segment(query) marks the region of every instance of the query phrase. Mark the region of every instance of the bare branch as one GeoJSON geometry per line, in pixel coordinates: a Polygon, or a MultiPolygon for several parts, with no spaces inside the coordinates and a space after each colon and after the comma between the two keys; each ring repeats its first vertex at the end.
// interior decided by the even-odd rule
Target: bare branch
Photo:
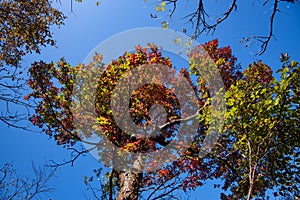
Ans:
{"type": "Polygon", "coordinates": [[[87,185],[87,189],[92,191],[93,197],[97,200],[101,200],[97,195],[97,193],[100,193],[102,191],[100,189],[93,187],[88,181],[87,185]]]}
{"type": "MultiPolygon", "coordinates": [[[[198,0],[198,4],[192,12],[184,16],[182,19],[186,20],[186,23],[190,23],[193,27],[193,38],[197,38],[204,32],[213,34],[219,25],[228,19],[231,14],[236,10],[238,6],[237,4],[237,0],[232,0],[226,11],[220,14],[221,17],[217,18],[213,23],[209,23],[208,19],[210,14],[206,8],[203,0],[198,0]]],[[[280,2],[291,3],[300,2],[293,0],[273,0],[273,6],[272,13],[270,17],[269,24],[269,30],[267,36],[254,36],[250,37],[255,41],[258,41],[260,44],[260,49],[257,53],[257,55],[262,55],[266,51],[269,44],[274,35],[273,33],[274,31],[275,15],[281,11],[277,9],[280,2]]],[[[166,0],[167,5],[171,5],[168,16],[171,17],[173,16],[176,9],[178,9],[177,0],[166,0]]],[[[270,0],[264,0],[260,5],[265,6],[271,2],[270,0]]],[[[250,45],[246,44],[246,47],[250,45]]]]}
{"type": "Polygon", "coordinates": [[[169,0],[168,2],[167,0],[167,5],[172,4],[173,4],[173,8],[171,11],[170,9],[169,16],[172,17],[177,7],[177,0],[169,0]]]}
{"type": "Polygon", "coordinates": [[[141,190],[141,192],[146,191],[153,190],[148,196],[146,199],[147,200],[166,199],[177,199],[170,193],[172,193],[176,190],[182,187],[182,183],[180,183],[180,181],[178,177],[175,178],[175,179],[161,183],[160,185],[149,188],[144,188],[146,189],[141,190]]]}
{"type": "Polygon", "coordinates": [[[90,152],[91,151],[97,148],[97,146],[95,146],[89,149],[83,149],[83,146],[81,150],[77,150],[76,148],[70,147],[66,149],[73,151],[71,153],[71,158],[69,160],[65,160],[61,163],[58,163],[52,160],[49,162],[51,162],[53,163],[48,166],[53,167],[54,167],[54,168],[69,164],[71,164],[71,166],[74,166],[74,163],[80,156],[90,152]]]}
{"type": "MultiPolygon", "coordinates": [[[[266,50],[270,41],[273,36],[273,29],[275,16],[278,11],[279,13],[278,6],[278,2],[279,2],[278,0],[274,0],[274,2],[273,11],[271,15],[270,22],[268,23],[270,23],[269,27],[270,25],[269,33],[267,37],[262,37],[258,36],[255,38],[262,39],[264,39],[264,41],[262,41],[261,49],[258,53],[258,55],[262,55],[266,50]]],[[[258,40],[260,41],[262,40],[258,40]]]]}
{"type": "Polygon", "coordinates": [[[9,126],[10,127],[18,128],[26,130],[29,130],[28,117],[30,114],[30,109],[32,106],[23,99],[22,91],[26,91],[25,81],[18,75],[22,74],[21,70],[17,67],[9,66],[0,66],[0,105],[2,109],[0,113],[0,121],[9,126]],[[24,126],[23,123],[27,123],[24,126]]]}
{"type": "Polygon", "coordinates": [[[48,186],[50,179],[54,177],[56,170],[50,169],[46,167],[35,167],[32,163],[32,168],[34,173],[34,177],[20,177],[13,168],[13,163],[6,163],[0,170],[0,199],[4,200],[21,199],[31,200],[39,197],[43,194],[50,193],[54,189],[48,186]]]}
{"type": "Polygon", "coordinates": [[[208,24],[207,21],[206,17],[208,17],[209,16],[204,6],[203,0],[199,0],[197,10],[194,12],[185,16],[183,19],[188,19],[188,22],[192,24],[194,26],[195,24],[195,30],[193,36],[193,37],[197,38],[199,36],[204,32],[208,33],[212,31],[213,33],[219,24],[220,24],[228,18],[234,9],[235,10],[237,7],[236,0],[233,0],[226,12],[223,13],[221,18],[218,18],[214,24],[208,24]]]}
{"type": "Polygon", "coordinates": [[[197,117],[202,109],[206,106],[204,105],[203,107],[198,110],[197,111],[195,114],[185,118],[176,119],[168,122],[158,127],[159,129],[160,130],[161,130],[172,125],[182,122],[186,122],[191,120],[197,117]]]}

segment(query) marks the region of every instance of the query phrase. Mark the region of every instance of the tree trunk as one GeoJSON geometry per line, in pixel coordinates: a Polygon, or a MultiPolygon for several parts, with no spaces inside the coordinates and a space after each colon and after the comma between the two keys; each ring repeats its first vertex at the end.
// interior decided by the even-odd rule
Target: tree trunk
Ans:
{"type": "MultiPolygon", "coordinates": [[[[120,187],[118,193],[116,200],[138,200],[140,185],[142,178],[142,173],[127,171],[129,172],[119,172],[120,187]]],[[[138,169],[142,169],[142,165],[141,160],[139,157],[138,159],[134,161],[134,163],[133,168],[138,169]]]]}
{"type": "Polygon", "coordinates": [[[253,185],[253,183],[252,178],[248,178],[250,179],[250,183],[247,196],[247,200],[250,200],[252,195],[253,185]]]}
{"type": "Polygon", "coordinates": [[[141,177],[142,179],[142,174],[140,173],[124,172],[120,172],[119,174],[120,184],[120,188],[118,193],[117,200],[137,200],[138,198],[140,185],[141,177]]]}
{"type": "Polygon", "coordinates": [[[256,169],[257,165],[257,161],[256,164],[253,164],[252,156],[253,156],[252,152],[252,148],[251,144],[249,140],[247,140],[248,144],[249,152],[249,187],[247,196],[247,200],[251,200],[255,178],[256,169]]]}

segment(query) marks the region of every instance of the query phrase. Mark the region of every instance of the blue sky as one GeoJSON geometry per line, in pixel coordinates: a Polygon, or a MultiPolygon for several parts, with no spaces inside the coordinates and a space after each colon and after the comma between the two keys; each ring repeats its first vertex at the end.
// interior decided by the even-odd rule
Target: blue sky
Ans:
{"type": "MultiPolygon", "coordinates": [[[[57,61],[63,56],[73,65],[83,61],[90,51],[101,42],[113,35],[123,31],[135,28],[150,27],[161,27],[160,20],[155,20],[150,18],[150,12],[154,12],[156,6],[150,2],[146,3],[142,0],[103,0],[101,5],[97,7],[94,0],[87,1],[83,3],[73,3],[73,13],[71,13],[70,2],[66,1],[61,5],[56,5],[67,14],[68,18],[60,29],[54,28],[54,36],[57,41],[58,48],[48,47],[43,49],[42,54],[38,55],[29,55],[24,58],[23,64],[28,67],[34,60],[57,61]]],[[[258,34],[264,34],[269,26],[268,21],[271,10],[271,4],[261,10],[259,1],[255,0],[251,1],[241,1],[237,11],[232,14],[227,22],[221,24],[213,36],[209,35],[200,36],[197,42],[202,43],[218,37],[221,46],[225,46],[230,45],[239,62],[242,63],[243,67],[252,62],[261,59],[275,70],[280,66],[279,57],[281,53],[289,52],[292,58],[296,60],[300,60],[300,4],[295,5],[284,3],[281,8],[284,12],[277,14],[274,32],[276,39],[271,41],[267,50],[262,56],[256,56],[252,53],[257,49],[257,45],[247,49],[238,42],[249,33],[258,34]]],[[[3,124],[0,124],[0,130],[1,138],[0,145],[0,164],[13,161],[18,172],[23,175],[30,174],[32,160],[36,164],[42,164],[47,160],[52,159],[58,162],[69,158],[69,152],[65,149],[59,146],[51,139],[39,132],[28,132],[7,127],[3,124]]],[[[92,170],[97,168],[102,165],[90,155],[79,158],[73,167],[69,166],[62,167],[53,183],[55,190],[50,196],[53,200],[60,199],[84,199],[85,195],[90,195],[85,189],[83,181],[83,176],[88,176],[92,174],[92,170]]],[[[218,199],[219,195],[209,183],[207,187],[199,188],[195,192],[191,192],[191,199],[204,199],[211,200],[218,199]]],[[[170,22],[170,28],[181,30],[184,22],[179,18],[183,16],[182,10],[186,12],[188,7],[183,3],[176,12],[174,17],[170,22]]],[[[212,7],[217,5],[214,0],[209,6],[216,9],[214,11],[222,10],[222,7],[212,7]]]]}

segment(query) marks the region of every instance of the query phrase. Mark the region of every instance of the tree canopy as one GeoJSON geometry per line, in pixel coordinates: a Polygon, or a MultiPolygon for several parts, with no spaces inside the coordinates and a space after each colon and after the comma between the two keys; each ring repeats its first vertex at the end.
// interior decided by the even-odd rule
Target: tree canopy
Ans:
{"type": "Polygon", "coordinates": [[[63,23],[65,16],[51,5],[51,1],[46,0],[38,1],[28,1],[16,0],[12,1],[8,0],[4,0],[0,2],[0,82],[0,104],[3,109],[0,115],[0,121],[10,126],[21,128],[25,126],[21,126],[17,123],[21,120],[27,119],[28,111],[27,107],[29,106],[23,100],[22,90],[24,89],[24,82],[22,73],[24,72],[25,66],[20,66],[20,63],[25,55],[29,53],[40,53],[42,47],[48,45],[55,46],[55,41],[52,36],[51,26],[59,26],[63,23]],[[18,109],[13,108],[18,107],[18,109]]]}
{"type": "Polygon", "coordinates": [[[0,25],[1,29],[0,36],[0,59],[1,61],[0,66],[8,65],[17,66],[24,55],[34,52],[39,53],[41,46],[51,45],[55,45],[55,41],[52,37],[52,33],[50,29],[51,25],[59,25],[63,24],[64,16],[61,12],[51,6],[51,2],[47,0],[37,1],[26,1],[16,0],[12,1],[2,0],[0,6],[0,25]]]}
{"type": "MultiPolygon", "coordinates": [[[[215,187],[221,187],[225,192],[221,194],[221,199],[259,199],[264,198],[268,189],[275,191],[273,196],[291,197],[299,193],[299,91],[299,62],[291,61],[288,55],[282,55],[281,59],[283,64],[282,69],[277,72],[281,75],[279,81],[275,78],[270,67],[260,61],[251,64],[242,73],[229,47],[218,48],[218,41],[214,40],[202,46],[214,61],[223,79],[227,106],[226,119],[221,137],[212,151],[203,158],[199,158],[199,153],[211,121],[210,108],[211,95],[204,77],[194,69],[192,60],[202,56],[201,52],[195,48],[191,51],[189,69],[181,69],[180,73],[192,85],[196,96],[199,110],[193,106],[192,110],[198,112],[198,127],[192,142],[181,157],[156,171],[150,172],[138,172],[122,171],[114,169],[108,174],[108,181],[102,195],[106,193],[113,199],[113,191],[117,191],[116,199],[136,199],[146,191],[149,199],[172,197],[173,192],[180,187],[185,191],[201,186],[207,179],[215,179],[223,182],[215,187]],[[197,77],[196,82],[191,79],[192,73],[197,77]],[[159,188],[164,188],[164,193],[159,193],[159,188]]],[[[143,152],[147,153],[165,148],[175,138],[179,128],[189,116],[182,116],[178,110],[178,98],[163,82],[159,84],[147,84],[133,91],[130,97],[129,109],[131,118],[137,125],[142,126],[153,123],[151,116],[151,106],[158,103],[163,106],[167,114],[162,128],[156,136],[136,137],[120,129],[113,115],[111,102],[114,89],[121,76],[127,72],[145,64],[149,66],[162,64],[171,68],[173,64],[169,58],[164,57],[162,52],[155,46],[151,45],[147,48],[138,46],[133,54],[127,52],[104,68],[101,55],[96,55],[93,62],[88,65],[80,65],[73,67],[64,60],[57,63],[36,62],[31,66],[28,84],[34,90],[25,99],[33,98],[38,102],[35,113],[30,120],[47,134],[54,137],[58,144],[72,145],[82,139],[81,129],[75,126],[75,119],[85,120],[91,130],[97,133],[98,129],[102,130],[105,136],[119,148],[127,152],[143,152]],[[72,99],[73,89],[80,86],[74,84],[76,73],[81,69],[86,69],[89,76],[91,69],[101,70],[102,75],[98,82],[97,89],[95,104],[90,106],[96,106],[97,115],[86,118],[84,112],[89,112],[89,106],[82,109],[76,107],[76,113],[72,108],[72,99]]],[[[102,142],[94,146],[113,163],[115,156],[107,154],[106,147],[102,142]]],[[[94,179],[86,179],[86,185],[94,179]]],[[[81,98],[87,98],[84,94],[81,98]]]]}
{"type": "MultiPolygon", "coordinates": [[[[21,63],[24,56],[31,53],[40,53],[42,46],[56,46],[51,27],[62,25],[66,17],[58,10],[53,8],[50,0],[13,0],[2,0],[0,4],[0,104],[5,108],[0,114],[0,121],[12,126],[20,128],[15,123],[24,117],[24,113],[12,111],[9,105],[34,106],[34,113],[30,118],[31,122],[56,141],[58,145],[63,145],[73,150],[76,156],[67,163],[73,163],[81,154],[96,150],[107,166],[113,166],[112,170],[106,173],[106,182],[100,184],[100,193],[96,194],[95,190],[91,185],[95,179],[85,177],[85,184],[93,191],[96,198],[109,199],[137,199],[142,196],[148,199],[161,199],[176,198],[174,192],[181,188],[184,192],[202,186],[208,179],[219,180],[214,186],[222,189],[221,199],[265,199],[269,189],[274,197],[279,196],[286,199],[300,196],[299,157],[299,143],[300,65],[287,54],[281,56],[282,67],[274,74],[269,66],[260,61],[252,63],[242,72],[230,47],[219,47],[217,39],[195,47],[189,53],[189,69],[183,68],[164,55],[163,50],[151,43],[147,47],[137,46],[134,52],[126,52],[106,67],[100,54],[95,55],[92,63],[73,66],[63,59],[56,63],[34,62],[29,70],[29,78],[27,82],[32,91],[22,100],[23,81],[21,63]],[[206,75],[199,73],[198,68],[209,70],[211,62],[206,59],[208,54],[221,76],[226,103],[226,112],[218,115],[224,114],[225,120],[220,137],[213,149],[203,156],[199,157],[212,124],[217,120],[212,117],[212,103],[216,95],[209,90],[210,86],[206,75]],[[156,152],[156,160],[164,160],[166,156],[170,161],[161,166],[153,160],[145,160],[145,155],[156,152]],[[108,140],[94,143],[84,140],[95,134],[108,140]],[[79,142],[88,143],[92,148],[80,151],[73,146],[79,142]],[[77,79],[79,74],[94,80],[97,84],[88,85],[83,80],[77,79]],[[184,83],[188,83],[193,95],[184,94],[184,83]],[[175,145],[167,156],[158,153],[170,146],[175,145]],[[132,71],[139,72],[137,77],[125,75],[132,71]],[[124,163],[132,169],[115,167],[124,163]],[[130,88],[143,83],[146,79],[150,82],[136,88],[130,88]],[[129,119],[133,122],[131,126],[123,122],[129,119]],[[91,89],[97,90],[94,96],[89,93],[91,89]],[[126,160],[126,156],[131,153],[135,155],[126,160]],[[178,94],[174,88],[180,89],[180,85],[182,91],[178,94]],[[117,85],[121,81],[129,84],[117,85]],[[159,74],[155,77],[148,74],[159,74]],[[190,141],[188,145],[182,141],[190,141]],[[196,130],[191,129],[196,125],[196,130]]],[[[186,34],[188,29],[194,39],[205,33],[212,33],[223,23],[229,19],[238,7],[238,1],[232,0],[225,12],[217,13],[208,9],[205,1],[192,2],[192,11],[182,17],[193,27],[182,30],[186,34]],[[211,13],[217,16],[212,22],[211,13]]],[[[6,191],[12,188],[17,189],[13,195],[22,198],[29,198],[49,189],[45,184],[52,175],[36,170],[36,179],[23,181],[21,186],[6,181],[7,175],[13,175],[9,164],[0,170],[4,175],[0,181],[0,190],[4,191],[3,198],[12,198],[6,191]]],[[[267,35],[243,39],[247,42],[255,40],[262,44],[259,56],[265,52],[274,34],[275,16],[280,12],[279,5],[286,3],[297,3],[293,0],[266,0],[258,3],[262,6],[272,6],[267,35]]],[[[149,13],[152,18],[167,16],[172,19],[179,7],[179,1],[175,0],[155,1],[155,13],[149,13]]],[[[161,22],[163,28],[169,28],[169,22],[165,20],[161,22]]],[[[99,178],[101,170],[95,170],[95,176],[99,178]]],[[[101,5],[97,0],[96,5],[101,5]]]]}

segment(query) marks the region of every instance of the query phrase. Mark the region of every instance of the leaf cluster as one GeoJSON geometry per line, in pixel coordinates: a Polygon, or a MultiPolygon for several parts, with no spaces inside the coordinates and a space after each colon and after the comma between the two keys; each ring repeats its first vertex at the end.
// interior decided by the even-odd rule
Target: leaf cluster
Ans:
{"type": "Polygon", "coordinates": [[[22,57],[28,53],[37,52],[35,53],[40,53],[41,46],[51,45],[55,45],[55,41],[52,37],[52,33],[50,27],[53,25],[61,26],[65,17],[61,12],[51,6],[51,2],[48,0],[40,0],[42,1],[34,0],[29,1],[15,0],[12,1],[8,0],[4,0],[0,2],[0,30],[0,67],[5,65],[18,66],[19,63],[22,57]]]}

